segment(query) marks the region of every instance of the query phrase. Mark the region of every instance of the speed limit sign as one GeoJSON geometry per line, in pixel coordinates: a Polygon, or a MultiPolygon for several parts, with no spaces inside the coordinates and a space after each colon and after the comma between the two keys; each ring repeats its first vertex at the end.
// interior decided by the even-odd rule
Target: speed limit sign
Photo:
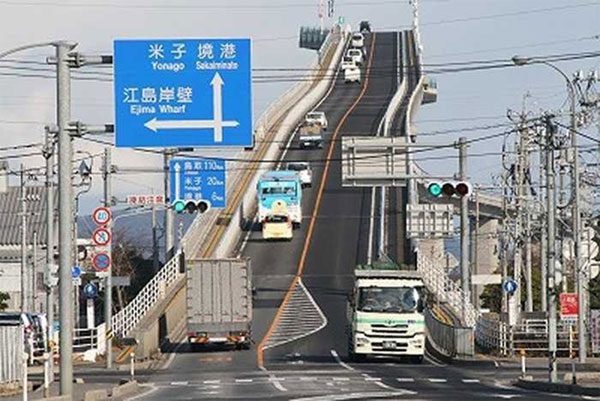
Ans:
{"type": "Polygon", "coordinates": [[[95,223],[98,225],[102,226],[107,224],[111,219],[111,213],[109,209],[105,207],[97,207],[93,212],[92,217],[95,223]]]}

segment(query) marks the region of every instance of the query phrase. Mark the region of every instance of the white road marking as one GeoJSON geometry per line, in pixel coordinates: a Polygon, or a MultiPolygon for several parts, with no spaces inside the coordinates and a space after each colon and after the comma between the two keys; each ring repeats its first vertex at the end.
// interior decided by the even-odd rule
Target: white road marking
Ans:
{"type": "Polygon", "coordinates": [[[332,349],[330,352],[333,357],[338,364],[344,368],[350,371],[355,371],[355,369],[341,360],[341,359],[336,351],[332,349]]]}
{"type": "Polygon", "coordinates": [[[220,380],[205,380],[204,379],[203,384],[218,384],[222,381],[220,380]]]}
{"type": "Polygon", "coordinates": [[[469,384],[470,383],[480,383],[480,380],[478,379],[462,379],[462,382],[465,383],[469,384]]]}
{"type": "Polygon", "coordinates": [[[399,382],[413,382],[415,381],[414,378],[397,378],[396,380],[399,382]]]}
{"type": "Polygon", "coordinates": [[[447,379],[439,378],[428,378],[428,381],[432,383],[443,383],[447,382],[447,379]]]}
{"type": "Polygon", "coordinates": [[[189,385],[189,382],[187,381],[177,381],[169,383],[171,384],[169,385],[173,386],[185,386],[189,385]]]}
{"type": "MultiPolygon", "coordinates": [[[[273,381],[269,380],[273,385],[274,387],[280,391],[285,392],[289,391],[279,382],[281,381],[273,381]]],[[[268,372],[270,371],[263,366],[259,366],[259,368],[263,371],[268,373],[270,379],[276,378],[276,376],[268,372]]]]}
{"type": "Polygon", "coordinates": [[[279,378],[275,376],[271,376],[269,379],[269,381],[284,381],[287,379],[285,378],[279,378]]]}
{"type": "Polygon", "coordinates": [[[442,363],[441,363],[427,355],[424,355],[424,359],[434,365],[438,367],[445,367],[446,365],[442,363]]]}
{"type": "Polygon", "coordinates": [[[493,394],[492,397],[495,397],[505,399],[509,399],[521,397],[521,395],[517,394],[493,394]]]}
{"type": "Polygon", "coordinates": [[[300,377],[299,380],[302,381],[315,381],[318,379],[315,377],[300,377]]]}
{"type": "Polygon", "coordinates": [[[348,381],[351,379],[347,377],[333,377],[332,380],[335,381],[348,381]]]}
{"type": "Polygon", "coordinates": [[[235,382],[238,383],[249,383],[253,382],[253,379],[236,379],[235,382]]]}
{"type": "Polygon", "coordinates": [[[401,391],[385,392],[360,392],[345,394],[340,394],[320,396],[309,397],[299,398],[292,399],[292,401],[340,401],[358,399],[371,399],[392,398],[396,398],[400,395],[412,395],[416,394],[416,392],[405,390],[399,390],[401,391]]]}
{"type": "Polygon", "coordinates": [[[148,391],[143,392],[143,393],[125,399],[125,401],[132,401],[149,396],[151,394],[157,391],[160,388],[151,383],[139,386],[143,388],[149,387],[148,391]]]}
{"type": "Polygon", "coordinates": [[[380,381],[383,379],[379,377],[373,377],[367,376],[366,378],[365,376],[365,381],[380,381]]]}

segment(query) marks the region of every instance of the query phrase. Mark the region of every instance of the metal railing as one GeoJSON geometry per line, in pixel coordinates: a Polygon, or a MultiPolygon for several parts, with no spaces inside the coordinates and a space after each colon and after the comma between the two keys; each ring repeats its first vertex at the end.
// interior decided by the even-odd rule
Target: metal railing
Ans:
{"type": "Polygon", "coordinates": [[[473,328],[469,327],[458,327],[447,324],[438,320],[434,315],[430,309],[426,309],[424,313],[428,336],[431,344],[441,353],[452,358],[457,357],[468,357],[474,355],[474,345],[473,328]]]}
{"type": "Polygon", "coordinates": [[[180,275],[179,270],[179,252],[166,264],[159,271],[126,307],[113,316],[112,323],[112,327],[115,335],[122,337],[126,336],[135,328],[142,318],[166,293],[170,287],[180,275]]]}
{"type": "MultiPolygon", "coordinates": [[[[129,335],[147,313],[166,295],[168,291],[183,275],[179,273],[179,252],[163,267],[125,308],[113,316],[112,327],[115,335],[122,337],[129,335]]],[[[293,104],[306,94],[315,80],[322,79],[315,75],[313,70],[322,68],[318,59],[309,69],[306,75],[312,79],[301,80],[289,89],[266,109],[256,123],[255,128],[256,135],[260,140],[283,115],[287,109],[286,105],[293,104]]],[[[182,248],[186,255],[195,255],[200,252],[206,236],[219,218],[221,211],[217,210],[212,210],[205,214],[198,215],[182,238],[182,248]]],[[[237,190],[245,173],[245,169],[236,168],[235,164],[230,168],[236,172],[234,176],[228,179],[228,195],[233,191],[237,190]]],[[[322,47],[323,51],[329,51],[332,45],[338,41],[328,38],[322,47]]],[[[339,37],[340,33],[339,29],[333,29],[328,36],[336,35],[339,37]]],[[[250,159],[252,155],[251,151],[243,154],[245,159],[250,159]]],[[[328,77],[327,72],[323,76],[328,77]]]]}
{"type": "Polygon", "coordinates": [[[21,326],[0,326],[0,386],[8,385],[22,382],[23,368],[24,340],[23,335],[23,331],[21,326]]]}
{"type": "MultiPolygon", "coordinates": [[[[475,332],[475,340],[478,347],[483,351],[503,355],[511,355],[516,352],[522,350],[531,355],[546,354],[548,350],[548,323],[546,319],[524,319],[521,323],[511,326],[501,320],[498,314],[486,314],[479,317],[475,332]]],[[[576,327],[559,321],[557,333],[557,351],[565,356],[578,349],[576,327]]]]}
{"type": "Polygon", "coordinates": [[[475,327],[478,316],[478,312],[470,301],[465,303],[466,297],[459,285],[450,279],[444,270],[441,264],[437,264],[426,257],[420,252],[417,252],[417,270],[422,274],[425,284],[431,292],[437,296],[438,301],[445,302],[451,307],[457,316],[462,316],[464,310],[464,323],[470,327],[475,327]]]}

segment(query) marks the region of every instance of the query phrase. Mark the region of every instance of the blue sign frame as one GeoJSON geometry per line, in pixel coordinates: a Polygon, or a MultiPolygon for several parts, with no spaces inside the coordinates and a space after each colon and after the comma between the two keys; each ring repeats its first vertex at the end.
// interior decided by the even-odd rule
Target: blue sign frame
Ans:
{"type": "Polygon", "coordinates": [[[172,203],[178,200],[186,201],[191,200],[197,201],[204,200],[210,203],[211,208],[224,208],[226,205],[226,163],[224,159],[208,158],[204,159],[196,158],[177,158],[171,160],[169,165],[170,185],[170,202],[172,203]]]}
{"type": "Polygon", "coordinates": [[[117,147],[164,147],[193,146],[197,147],[218,146],[250,147],[253,143],[251,63],[251,39],[153,39],[149,40],[114,40],[115,139],[117,147]]]}
{"type": "Polygon", "coordinates": [[[84,286],[83,291],[85,296],[89,299],[96,298],[98,295],[98,287],[93,283],[89,283],[84,286]]]}

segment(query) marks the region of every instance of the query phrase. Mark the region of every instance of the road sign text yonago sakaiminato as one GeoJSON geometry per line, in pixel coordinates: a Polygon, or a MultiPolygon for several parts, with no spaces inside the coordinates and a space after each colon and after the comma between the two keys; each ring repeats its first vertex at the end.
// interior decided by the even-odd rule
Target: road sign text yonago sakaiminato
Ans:
{"type": "Polygon", "coordinates": [[[116,147],[234,146],[239,147],[252,146],[253,137],[251,83],[251,44],[249,39],[156,39],[152,40],[114,40],[114,78],[116,147]]]}

